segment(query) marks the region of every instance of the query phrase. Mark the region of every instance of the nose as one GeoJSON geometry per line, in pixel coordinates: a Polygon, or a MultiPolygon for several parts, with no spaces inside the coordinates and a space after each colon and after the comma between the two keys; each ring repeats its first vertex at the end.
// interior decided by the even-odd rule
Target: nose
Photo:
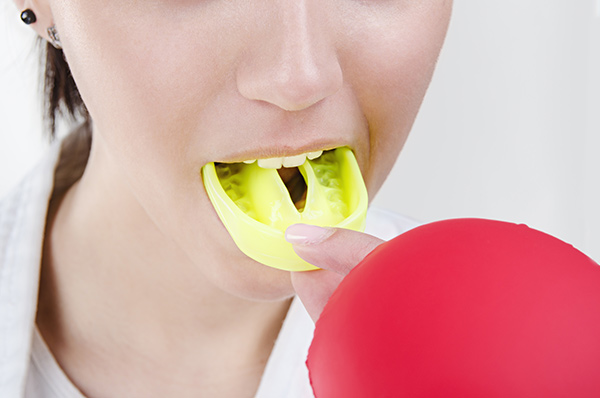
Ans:
{"type": "Polygon", "coordinates": [[[328,29],[326,18],[316,6],[320,0],[287,0],[278,2],[275,7],[271,1],[271,7],[268,12],[268,21],[262,21],[261,26],[257,26],[255,33],[238,67],[236,79],[239,92],[248,99],[265,101],[288,111],[297,111],[307,108],[336,93],[343,85],[342,70],[337,57],[333,35],[328,29]]]}

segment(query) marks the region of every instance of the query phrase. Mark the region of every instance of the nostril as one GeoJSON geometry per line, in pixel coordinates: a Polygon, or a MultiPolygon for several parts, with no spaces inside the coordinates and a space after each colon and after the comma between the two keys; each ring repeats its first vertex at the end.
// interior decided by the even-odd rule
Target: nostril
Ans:
{"type": "Polygon", "coordinates": [[[268,102],[288,111],[298,111],[309,107],[336,93],[342,86],[342,72],[338,64],[334,66],[328,66],[329,70],[318,69],[314,67],[309,70],[281,70],[262,77],[255,77],[251,80],[238,83],[238,89],[243,96],[249,99],[268,102]]]}
{"type": "Polygon", "coordinates": [[[307,70],[284,72],[274,83],[272,97],[277,104],[284,109],[290,111],[298,111],[309,107],[336,93],[342,86],[341,70],[336,70],[330,71],[313,67],[307,70]]]}

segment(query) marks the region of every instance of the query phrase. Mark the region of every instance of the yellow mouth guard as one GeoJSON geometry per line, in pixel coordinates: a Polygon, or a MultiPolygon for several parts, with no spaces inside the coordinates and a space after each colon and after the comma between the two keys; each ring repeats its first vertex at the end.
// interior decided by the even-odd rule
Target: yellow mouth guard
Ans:
{"type": "Polygon", "coordinates": [[[344,147],[324,152],[319,158],[312,160],[308,159],[298,168],[305,181],[307,189],[305,208],[299,211],[294,204],[286,187],[276,169],[265,169],[258,166],[257,162],[251,163],[220,164],[208,163],[202,169],[202,175],[207,193],[217,213],[239,249],[248,256],[265,265],[284,270],[293,271],[313,270],[318,268],[302,260],[293,250],[292,245],[285,240],[284,234],[287,227],[293,224],[298,223],[345,228],[360,231],[364,231],[368,204],[367,191],[359,168],[353,153],[349,148],[344,147]]]}

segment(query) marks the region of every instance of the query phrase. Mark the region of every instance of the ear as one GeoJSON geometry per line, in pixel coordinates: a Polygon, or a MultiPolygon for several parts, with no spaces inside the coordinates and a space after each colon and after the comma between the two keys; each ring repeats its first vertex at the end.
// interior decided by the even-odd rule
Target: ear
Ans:
{"type": "Polygon", "coordinates": [[[28,26],[35,30],[39,36],[46,40],[50,40],[46,29],[54,25],[53,18],[49,2],[49,0],[13,0],[19,12],[19,14],[26,9],[31,9],[34,13],[36,17],[36,21],[28,26]]]}

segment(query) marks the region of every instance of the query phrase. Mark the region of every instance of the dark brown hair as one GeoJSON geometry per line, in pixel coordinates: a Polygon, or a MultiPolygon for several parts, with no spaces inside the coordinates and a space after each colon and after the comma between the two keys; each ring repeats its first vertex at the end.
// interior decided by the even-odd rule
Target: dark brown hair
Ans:
{"type": "Polygon", "coordinates": [[[65,116],[74,120],[83,119],[84,124],[90,126],[90,117],[73,78],[69,67],[66,61],[62,50],[56,48],[44,40],[41,41],[45,44],[45,49],[44,93],[44,105],[45,113],[44,117],[50,138],[54,140],[56,133],[56,122],[60,116],[65,116]]]}
{"type": "Polygon", "coordinates": [[[62,141],[59,161],[55,168],[54,189],[51,199],[52,203],[61,198],[73,183],[82,177],[89,157],[92,137],[90,116],[78,90],[62,51],[47,43],[43,52],[45,57],[43,78],[45,119],[47,129],[50,140],[56,138],[57,121],[61,116],[81,123],[62,141]]]}

